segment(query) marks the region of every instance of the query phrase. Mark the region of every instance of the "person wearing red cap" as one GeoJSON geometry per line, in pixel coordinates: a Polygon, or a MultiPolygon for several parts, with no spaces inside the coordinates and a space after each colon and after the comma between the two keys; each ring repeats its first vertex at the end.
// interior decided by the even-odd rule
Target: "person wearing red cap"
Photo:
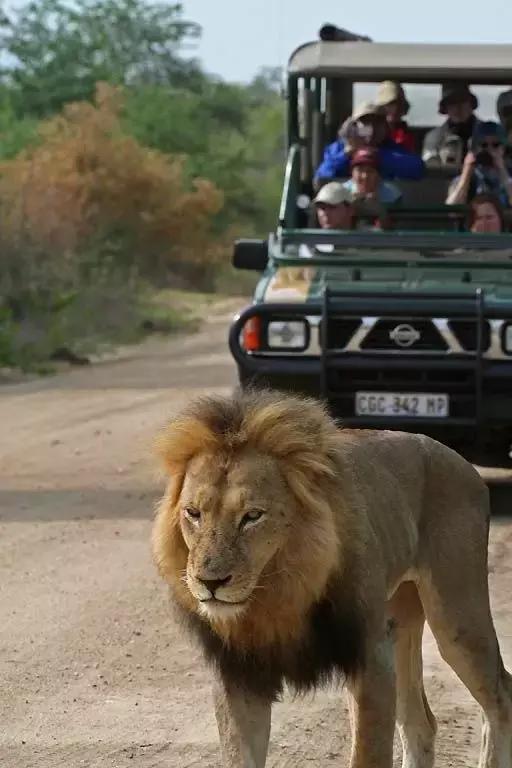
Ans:
{"type": "Polygon", "coordinates": [[[348,190],[356,201],[365,201],[374,202],[386,205],[400,202],[402,194],[399,188],[394,184],[382,179],[379,170],[379,154],[377,149],[373,147],[366,147],[357,150],[351,158],[351,178],[342,185],[348,190]]]}

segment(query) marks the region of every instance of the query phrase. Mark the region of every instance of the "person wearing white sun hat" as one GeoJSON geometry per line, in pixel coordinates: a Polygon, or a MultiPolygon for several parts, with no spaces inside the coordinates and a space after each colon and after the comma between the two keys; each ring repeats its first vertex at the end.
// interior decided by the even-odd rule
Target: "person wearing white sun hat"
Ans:
{"type": "Polygon", "coordinates": [[[340,182],[334,181],[328,183],[321,188],[313,201],[315,208],[319,225],[323,229],[332,229],[349,230],[353,228],[355,212],[353,202],[353,194],[340,182]]]}
{"type": "Polygon", "coordinates": [[[377,92],[375,103],[382,111],[385,114],[389,129],[390,138],[398,145],[412,153],[416,152],[416,146],[415,137],[404,118],[409,111],[410,105],[405,95],[404,89],[400,83],[388,80],[381,83],[377,92]]]}

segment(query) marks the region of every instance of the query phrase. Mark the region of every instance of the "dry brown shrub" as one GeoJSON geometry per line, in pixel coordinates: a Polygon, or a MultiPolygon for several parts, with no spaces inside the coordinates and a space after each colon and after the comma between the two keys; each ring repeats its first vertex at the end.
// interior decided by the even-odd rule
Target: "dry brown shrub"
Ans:
{"type": "Polygon", "coordinates": [[[212,231],[212,224],[223,203],[222,193],[207,179],[188,180],[183,159],[148,149],[122,132],[120,117],[123,106],[123,92],[109,86],[99,84],[94,103],[70,103],[60,115],[42,124],[38,143],[0,166],[0,363],[27,365],[47,357],[57,348],[89,349],[102,339],[133,340],[147,311],[146,288],[151,278],[161,286],[180,269],[212,284],[215,265],[225,257],[226,249],[212,231]]]}
{"type": "Polygon", "coordinates": [[[41,125],[39,144],[0,166],[0,198],[3,238],[12,244],[35,243],[44,251],[70,255],[80,251],[91,240],[114,238],[123,243],[118,258],[127,265],[136,266],[148,274],[182,260],[209,262],[219,259],[225,251],[212,242],[211,221],[223,205],[222,193],[209,181],[200,178],[188,184],[182,158],[169,156],[146,148],[122,132],[119,117],[123,104],[123,92],[108,85],[99,84],[94,104],[83,102],[67,105],[62,114],[41,125]]]}

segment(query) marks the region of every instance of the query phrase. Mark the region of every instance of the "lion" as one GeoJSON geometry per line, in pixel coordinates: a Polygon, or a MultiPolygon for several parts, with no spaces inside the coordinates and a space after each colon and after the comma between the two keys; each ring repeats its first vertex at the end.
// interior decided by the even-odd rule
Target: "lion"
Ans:
{"type": "Polygon", "coordinates": [[[157,443],[170,478],[153,526],[153,551],[157,568],[171,588],[172,601],[214,668],[215,707],[224,765],[230,768],[264,768],[268,748],[272,705],[286,685],[300,693],[332,681],[342,681],[348,693],[352,738],[351,768],[392,768],[395,721],[401,735],[404,768],[433,767],[436,723],[425,694],[422,669],[422,633],[427,619],[442,655],[481,706],[484,716],[480,768],[510,768],[512,761],[512,676],[505,670],[491,616],[487,575],[489,508],[487,488],[472,466],[452,450],[425,436],[389,431],[340,429],[317,401],[265,391],[244,391],[229,397],[200,397],[166,427],[157,443]]]}

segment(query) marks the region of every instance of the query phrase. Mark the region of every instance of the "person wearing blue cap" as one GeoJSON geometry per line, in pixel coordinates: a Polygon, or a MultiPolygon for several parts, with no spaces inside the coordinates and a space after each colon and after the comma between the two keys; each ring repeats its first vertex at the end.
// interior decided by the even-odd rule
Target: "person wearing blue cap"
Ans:
{"type": "Polygon", "coordinates": [[[493,194],[505,208],[512,207],[512,181],[506,165],[505,152],[507,137],[503,126],[495,122],[489,121],[479,123],[476,127],[470,145],[470,149],[467,153],[464,160],[461,174],[454,179],[450,186],[446,202],[448,204],[465,204],[471,201],[476,195],[485,194],[493,194]]]}

